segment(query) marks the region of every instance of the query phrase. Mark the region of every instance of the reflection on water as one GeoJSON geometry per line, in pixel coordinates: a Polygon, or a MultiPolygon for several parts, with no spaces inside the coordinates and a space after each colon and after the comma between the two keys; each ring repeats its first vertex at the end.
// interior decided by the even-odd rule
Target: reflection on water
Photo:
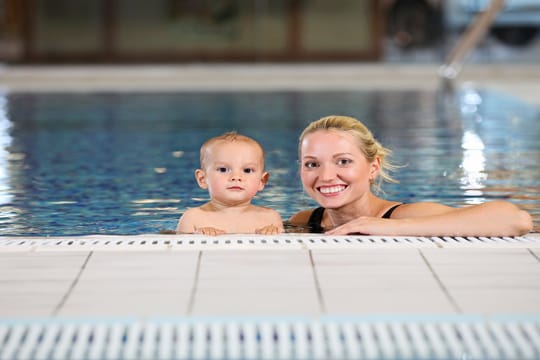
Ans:
{"type": "Polygon", "coordinates": [[[403,166],[395,175],[401,183],[386,185],[384,196],[401,202],[434,201],[460,206],[498,199],[507,199],[530,211],[534,218],[536,231],[540,231],[540,203],[538,183],[540,176],[540,113],[538,109],[499,94],[468,88],[453,96],[422,92],[298,92],[258,93],[46,94],[3,94],[0,99],[0,235],[19,235],[133,234],[167,232],[175,228],[177,219],[186,208],[200,205],[209,199],[207,193],[197,187],[193,173],[199,162],[199,147],[206,138],[234,129],[257,139],[265,146],[270,183],[255,199],[256,204],[275,208],[285,219],[297,211],[315,205],[302,190],[298,174],[297,137],[308,122],[330,114],[351,115],[363,120],[384,145],[394,149],[394,162],[403,166]]]}

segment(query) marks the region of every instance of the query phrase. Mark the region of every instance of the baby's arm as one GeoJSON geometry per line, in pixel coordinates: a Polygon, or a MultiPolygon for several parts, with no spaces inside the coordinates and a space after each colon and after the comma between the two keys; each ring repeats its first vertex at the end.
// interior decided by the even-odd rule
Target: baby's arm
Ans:
{"type": "Polygon", "coordinates": [[[193,218],[191,209],[184,212],[184,213],[179,219],[176,229],[176,233],[179,234],[185,234],[194,233],[195,231],[194,225],[193,222],[193,218]]]}
{"type": "Polygon", "coordinates": [[[255,230],[256,234],[268,235],[277,234],[284,232],[283,222],[281,217],[277,211],[268,209],[268,216],[270,224],[263,227],[255,230]]]}

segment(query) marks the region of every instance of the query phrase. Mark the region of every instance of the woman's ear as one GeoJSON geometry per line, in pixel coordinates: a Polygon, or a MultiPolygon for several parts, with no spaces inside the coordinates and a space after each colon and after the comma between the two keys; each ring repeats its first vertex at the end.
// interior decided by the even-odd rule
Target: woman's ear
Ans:
{"type": "Polygon", "coordinates": [[[371,162],[370,167],[370,181],[374,181],[376,178],[380,170],[381,166],[381,159],[378,157],[377,157],[371,162]]]}
{"type": "Polygon", "coordinates": [[[270,174],[268,172],[264,172],[261,177],[261,181],[260,182],[258,191],[259,191],[263,190],[269,179],[270,174]]]}
{"type": "Polygon", "coordinates": [[[205,189],[209,188],[208,187],[208,185],[206,182],[206,174],[204,170],[200,169],[196,169],[195,172],[195,177],[198,184],[200,188],[205,189]]]}

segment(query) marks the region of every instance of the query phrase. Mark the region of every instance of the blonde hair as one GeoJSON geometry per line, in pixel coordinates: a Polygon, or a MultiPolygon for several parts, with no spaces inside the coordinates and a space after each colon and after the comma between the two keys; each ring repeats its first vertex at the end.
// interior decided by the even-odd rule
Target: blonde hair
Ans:
{"type": "Polygon", "coordinates": [[[265,163],[265,154],[264,150],[260,144],[255,140],[247,136],[239,134],[235,131],[230,131],[218,136],[213,137],[205,141],[202,145],[200,149],[200,164],[201,168],[204,168],[207,158],[208,154],[207,153],[211,146],[219,142],[243,142],[255,145],[260,149],[261,153],[261,159],[263,170],[265,163]]]}
{"type": "Polygon", "coordinates": [[[379,192],[383,191],[381,187],[383,181],[394,183],[399,183],[389,173],[395,171],[397,167],[390,162],[388,158],[391,153],[391,150],[382,146],[374,137],[370,130],[361,122],[355,118],[346,116],[331,115],[312,122],[304,129],[299,138],[299,152],[300,154],[301,145],[305,137],[310,134],[320,130],[335,131],[342,131],[351,134],[356,140],[359,148],[370,163],[379,157],[381,165],[377,178],[372,184],[373,191],[379,192]]]}

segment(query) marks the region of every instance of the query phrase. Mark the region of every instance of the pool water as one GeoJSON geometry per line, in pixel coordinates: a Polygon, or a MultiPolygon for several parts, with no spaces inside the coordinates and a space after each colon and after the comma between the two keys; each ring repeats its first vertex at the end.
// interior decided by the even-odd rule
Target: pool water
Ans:
{"type": "Polygon", "coordinates": [[[394,150],[393,161],[404,166],[394,175],[401,183],[385,185],[385,197],[404,202],[435,201],[455,206],[474,204],[496,199],[506,199],[529,211],[534,217],[535,231],[540,231],[540,109],[498,93],[465,87],[456,93],[365,91],[300,92],[100,93],[55,94],[30,93],[0,94],[0,235],[32,235],[45,236],[99,234],[139,234],[173,230],[179,217],[186,208],[203,204],[209,196],[196,185],[193,172],[198,166],[200,144],[209,137],[233,130],[253,137],[261,142],[267,152],[267,169],[271,174],[269,183],[253,203],[277,209],[285,220],[296,211],[315,205],[302,189],[298,173],[297,137],[308,122],[330,114],[351,115],[364,121],[382,143],[394,150]]]}

